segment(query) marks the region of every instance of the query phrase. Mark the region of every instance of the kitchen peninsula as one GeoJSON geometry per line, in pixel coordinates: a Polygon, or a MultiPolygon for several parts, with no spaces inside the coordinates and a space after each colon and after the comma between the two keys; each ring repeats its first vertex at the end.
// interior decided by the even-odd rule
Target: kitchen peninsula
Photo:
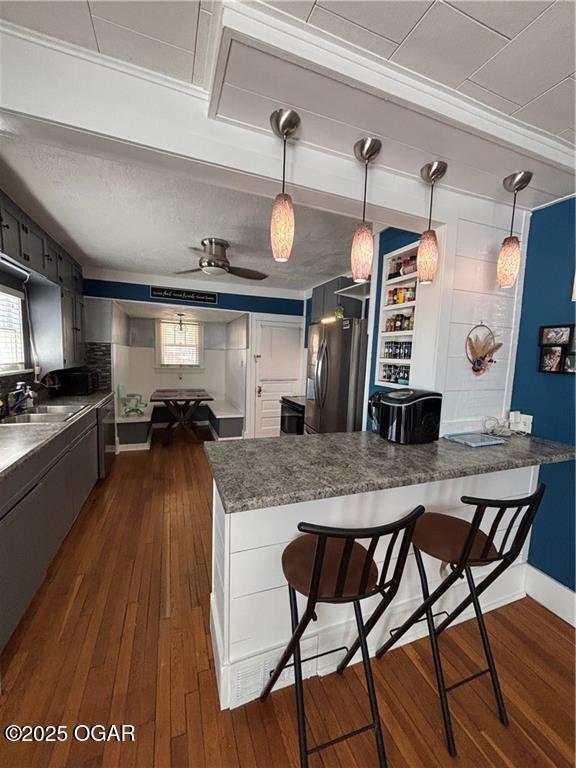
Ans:
{"type": "MultiPolygon", "coordinates": [[[[574,447],[532,437],[510,437],[504,445],[476,449],[463,447],[444,439],[423,445],[394,445],[371,432],[346,433],[297,436],[206,444],[205,449],[214,477],[211,630],[221,707],[232,708],[257,697],[290,635],[288,597],[281,566],[281,553],[288,542],[296,536],[299,521],[354,527],[372,526],[396,520],[421,503],[430,511],[463,516],[469,511],[459,501],[463,495],[516,499],[532,492],[536,487],[540,465],[574,460],[574,447]]],[[[318,622],[314,622],[302,640],[302,656],[306,658],[351,643],[356,633],[350,606],[317,606],[318,622]]],[[[395,602],[369,638],[372,653],[393,626],[398,626],[421,600],[415,566],[410,555],[405,577],[395,602]]],[[[484,594],[483,604],[486,611],[524,596],[526,547],[518,562],[484,594]]],[[[334,671],[341,654],[332,654],[304,664],[305,675],[323,674],[334,671]]],[[[462,599],[463,583],[448,593],[438,610],[445,610],[462,599]]],[[[430,559],[426,561],[431,589],[440,581],[440,575],[430,559]]],[[[405,636],[406,643],[426,633],[422,623],[405,636]]],[[[279,684],[291,683],[291,670],[285,670],[279,684]]],[[[368,616],[374,606],[367,599],[365,612],[368,616]]],[[[380,566],[382,560],[377,549],[375,559],[380,566]]]]}

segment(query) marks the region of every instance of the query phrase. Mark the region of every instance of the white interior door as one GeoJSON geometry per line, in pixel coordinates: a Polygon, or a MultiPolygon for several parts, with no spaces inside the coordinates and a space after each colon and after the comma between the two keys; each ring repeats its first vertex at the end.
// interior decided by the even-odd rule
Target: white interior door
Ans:
{"type": "Polygon", "coordinates": [[[255,421],[254,436],[259,437],[271,437],[280,435],[280,398],[284,395],[301,395],[303,334],[301,325],[273,321],[257,321],[255,327],[254,359],[255,363],[255,404],[254,411],[255,421]]]}

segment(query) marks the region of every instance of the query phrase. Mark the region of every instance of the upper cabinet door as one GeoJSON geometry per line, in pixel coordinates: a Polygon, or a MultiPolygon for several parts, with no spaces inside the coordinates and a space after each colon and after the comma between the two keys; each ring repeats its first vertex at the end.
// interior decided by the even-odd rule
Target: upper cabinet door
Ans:
{"type": "Polygon", "coordinates": [[[37,229],[28,221],[22,221],[21,226],[22,256],[22,263],[28,268],[38,273],[42,273],[44,266],[44,238],[37,229]]]}
{"type": "Polygon", "coordinates": [[[60,285],[68,290],[74,290],[73,265],[71,261],[62,253],[58,253],[58,278],[60,285]]]}
{"type": "Polygon", "coordinates": [[[43,272],[46,277],[53,282],[58,283],[58,252],[54,245],[46,241],[45,244],[43,266],[43,272]]]}
{"type": "Polygon", "coordinates": [[[0,201],[0,246],[3,253],[8,256],[19,262],[22,260],[22,249],[20,221],[15,212],[5,206],[4,201],[0,201]]]}

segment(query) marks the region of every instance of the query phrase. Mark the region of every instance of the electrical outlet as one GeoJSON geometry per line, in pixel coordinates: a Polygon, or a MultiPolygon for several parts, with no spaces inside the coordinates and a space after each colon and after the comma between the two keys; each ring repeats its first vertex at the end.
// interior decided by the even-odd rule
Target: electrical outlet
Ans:
{"type": "Polygon", "coordinates": [[[521,431],[531,435],[532,427],[533,417],[529,415],[525,414],[521,414],[520,417],[521,431]]]}

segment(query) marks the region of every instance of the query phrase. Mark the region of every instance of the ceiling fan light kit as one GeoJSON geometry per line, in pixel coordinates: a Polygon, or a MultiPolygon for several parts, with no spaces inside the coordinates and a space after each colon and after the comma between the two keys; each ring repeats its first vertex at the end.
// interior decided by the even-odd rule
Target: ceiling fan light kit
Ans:
{"type": "Polygon", "coordinates": [[[356,226],[351,249],[351,263],[352,277],[355,283],[366,283],[370,278],[374,253],[372,225],[365,221],[366,209],[368,169],[369,164],[377,158],[381,150],[381,141],[373,137],[366,137],[356,142],[354,146],[354,157],[363,164],[365,169],[364,178],[362,221],[356,226]]]}
{"type": "Polygon", "coordinates": [[[513,231],[516,202],[518,192],[527,187],[531,180],[533,174],[528,171],[519,171],[504,178],[503,185],[507,192],[513,193],[513,202],[510,231],[510,235],[504,239],[500,251],[497,264],[497,280],[499,288],[513,288],[519,272],[521,260],[521,249],[519,239],[513,235],[513,231]]]}
{"type": "Polygon", "coordinates": [[[189,274],[201,272],[210,276],[219,276],[228,274],[245,279],[254,280],[262,280],[268,277],[268,275],[259,271],[241,267],[236,267],[231,265],[227,255],[227,250],[230,246],[229,242],[223,239],[214,237],[208,237],[201,240],[202,250],[195,248],[191,249],[201,254],[198,268],[178,272],[175,274],[189,274]]]}
{"type": "Polygon", "coordinates": [[[270,227],[271,248],[274,260],[280,263],[286,262],[290,257],[294,240],[295,222],[293,204],[290,195],[285,193],[286,160],[286,146],[288,138],[294,136],[300,125],[301,121],[297,111],[290,109],[278,109],[271,114],[270,123],[274,134],[283,140],[282,187],[281,193],[277,195],[273,204],[270,227]]]}
{"type": "Polygon", "coordinates": [[[447,170],[447,163],[442,161],[434,161],[423,166],[420,172],[422,179],[431,186],[428,227],[422,234],[417,253],[417,269],[418,279],[420,284],[430,284],[434,279],[437,270],[439,255],[438,243],[435,231],[431,227],[433,204],[433,196],[435,183],[443,178],[447,170]]]}

